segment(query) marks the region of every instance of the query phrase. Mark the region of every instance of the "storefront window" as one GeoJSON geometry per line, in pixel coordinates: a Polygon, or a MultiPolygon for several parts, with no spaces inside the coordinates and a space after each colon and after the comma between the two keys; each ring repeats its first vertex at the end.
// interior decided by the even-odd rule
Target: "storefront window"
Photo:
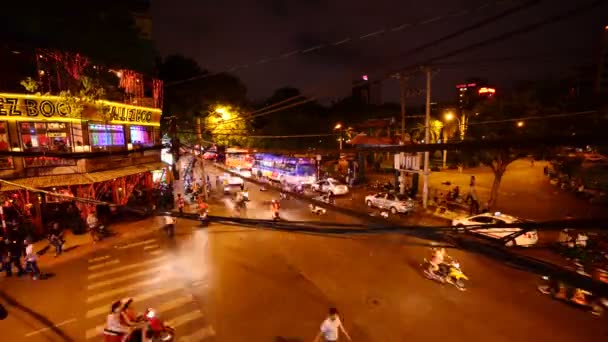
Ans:
{"type": "Polygon", "coordinates": [[[155,131],[153,127],[141,126],[131,126],[130,131],[131,143],[135,145],[142,145],[149,146],[154,145],[155,141],[155,131]]]}
{"type": "MultiPolygon", "coordinates": [[[[8,131],[7,122],[0,122],[0,151],[9,151],[10,148],[8,131]]],[[[0,157],[0,169],[9,169],[13,168],[13,161],[12,157],[0,157]]]]}
{"type": "Polygon", "coordinates": [[[20,130],[22,146],[25,151],[41,151],[64,152],[70,152],[71,138],[69,123],[51,123],[37,122],[21,122],[19,126],[20,130]]]}
{"type": "Polygon", "coordinates": [[[125,139],[124,126],[120,125],[91,124],[90,124],[89,127],[91,145],[95,148],[99,149],[109,147],[125,147],[125,139]]]}

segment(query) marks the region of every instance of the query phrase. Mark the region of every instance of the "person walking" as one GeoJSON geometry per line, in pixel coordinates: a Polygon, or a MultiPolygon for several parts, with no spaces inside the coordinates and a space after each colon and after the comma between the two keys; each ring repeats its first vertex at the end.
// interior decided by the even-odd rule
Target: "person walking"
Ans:
{"type": "Polygon", "coordinates": [[[26,246],[25,250],[26,256],[25,255],[26,265],[25,270],[31,274],[33,280],[39,279],[41,273],[38,267],[37,262],[37,256],[34,250],[34,246],[31,240],[27,239],[26,241],[26,246]]]}
{"type": "Polygon", "coordinates": [[[165,228],[166,232],[169,237],[174,237],[176,219],[172,216],[170,214],[166,214],[164,217],[165,223],[165,228]]]}
{"type": "Polygon", "coordinates": [[[55,247],[55,257],[59,256],[62,252],[62,250],[64,242],[62,234],[62,231],[59,226],[59,223],[55,222],[54,222],[51,227],[48,238],[51,245],[55,247]]]}
{"type": "Polygon", "coordinates": [[[185,200],[182,194],[178,194],[177,205],[178,203],[178,209],[181,217],[182,215],[183,217],[183,213],[185,205],[185,200]]]}
{"type": "Polygon", "coordinates": [[[86,221],[90,236],[91,236],[93,243],[96,243],[101,238],[98,233],[98,231],[99,221],[94,210],[91,210],[88,215],[86,221]]]}
{"type": "Polygon", "coordinates": [[[320,327],[320,330],[316,337],[315,336],[314,342],[337,342],[339,337],[339,333],[342,332],[347,339],[347,340],[351,341],[352,339],[343,326],[339,317],[338,309],[331,307],[329,311],[328,317],[323,321],[320,327]]]}
{"type": "Polygon", "coordinates": [[[22,276],[25,272],[21,263],[21,257],[23,253],[23,238],[19,232],[17,227],[13,226],[8,235],[7,245],[8,257],[8,262],[6,266],[5,270],[7,277],[12,276],[12,267],[14,266],[17,268],[18,272],[17,276],[22,276]]]}

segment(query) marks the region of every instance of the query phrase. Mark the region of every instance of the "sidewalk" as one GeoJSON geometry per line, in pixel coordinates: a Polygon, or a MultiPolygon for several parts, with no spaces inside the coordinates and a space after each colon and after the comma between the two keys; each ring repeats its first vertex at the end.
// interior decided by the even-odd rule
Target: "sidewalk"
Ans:
{"type": "Polygon", "coordinates": [[[34,250],[39,253],[47,249],[43,254],[38,256],[38,262],[42,269],[79,258],[96,250],[104,249],[112,246],[122,239],[127,238],[132,238],[144,235],[158,228],[162,227],[162,217],[158,216],[153,216],[142,220],[127,222],[115,223],[108,227],[114,235],[94,244],[89,233],[77,235],[72,234],[69,230],[64,230],[64,235],[65,243],[63,247],[63,252],[60,256],[55,257],[55,250],[53,246],[50,246],[47,239],[39,241],[34,244],[34,250]]]}

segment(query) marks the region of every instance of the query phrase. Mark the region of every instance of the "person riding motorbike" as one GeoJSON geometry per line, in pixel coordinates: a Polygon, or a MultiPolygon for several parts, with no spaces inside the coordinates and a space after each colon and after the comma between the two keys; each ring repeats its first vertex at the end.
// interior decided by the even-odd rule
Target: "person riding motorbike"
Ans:
{"type": "Polygon", "coordinates": [[[103,334],[105,342],[122,342],[127,334],[130,332],[130,328],[126,326],[121,323],[121,315],[122,301],[115,301],[111,306],[110,312],[107,316],[103,334]]]}
{"type": "Polygon", "coordinates": [[[278,219],[279,217],[279,212],[280,206],[279,202],[274,199],[271,202],[271,206],[272,218],[274,219],[278,219]]]}
{"type": "Polygon", "coordinates": [[[447,252],[446,252],[445,248],[441,248],[437,249],[433,249],[433,251],[429,264],[429,271],[434,274],[435,273],[439,270],[439,265],[440,265],[445,262],[444,261],[447,256],[447,252]]]}

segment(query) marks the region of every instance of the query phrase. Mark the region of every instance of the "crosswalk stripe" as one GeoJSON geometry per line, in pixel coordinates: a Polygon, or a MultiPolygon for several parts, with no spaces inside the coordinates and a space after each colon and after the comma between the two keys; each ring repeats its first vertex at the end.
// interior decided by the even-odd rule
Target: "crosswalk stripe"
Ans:
{"type": "Polygon", "coordinates": [[[98,257],[90,259],[89,258],[89,263],[94,263],[100,261],[105,260],[111,257],[110,255],[107,255],[98,257]]]}
{"type": "Polygon", "coordinates": [[[167,265],[163,265],[161,266],[155,267],[142,270],[137,272],[129,273],[125,275],[117,277],[116,276],[111,279],[106,280],[93,283],[87,286],[87,290],[91,290],[110,285],[122,282],[126,280],[136,278],[145,275],[152,274],[163,271],[167,271],[170,267],[167,265]]]}
{"type": "Polygon", "coordinates": [[[159,277],[155,277],[157,278],[147,279],[139,282],[131,283],[128,285],[122,287],[95,294],[87,298],[87,303],[91,303],[96,301],[110,297],[113,297],[126,292],[137,289],[142,286],[145,286],[161,282],[162,280],[166,280],[159,277]]]}
{"type": "Polygon", "coordinates": [[[149,252],[149,254],[154,255],[159,255],[163,253],[163,251],[161,250],[156,250],[149,252]]]}
{"type": "MultiPolygon", "coordinates": [[[[172,310],[181,306],[189,303],[193,301],[193,296],[191,295],[177,297],[177,298],[168,302],[163,303],[156,308],[156,312],[161,313],[172,310]]],[[[179,324],[173,326],[181,325],[202,316],[201,312],[197,310],[195,311],[175,318],[180,319],[179,324]],[[197,316],[192,314],[198,312],[197,316]]],[[[86,331],[85,334],[86,339],[90,339],[102,334],[105,325],[99,325],[95,327],[86,331]]]]}
{"type": "Polygon", "coordinates": [[[156,242],[156,239],[150,239],[148,240],[142,241],[120,246],[115,247],[119,249],[125,249],[140,246],[150,244],[156,242]]]}
{"type": "MultiPolygon", "coordinates": [[[[179,286],[175,286],[173,287],[168,287],[152,289],[144,292],[138,295],[133,296],[133,300],[137,303],[152,298],[167,294],[173,292],[183,289],[179,286]]],[[[109,313],[110,304],[109,303],[87,311],[86,318],[90,318],[109,313]]]]}
{"type": "Polygon", "coordinates": [[[157,258],[148,260],[142,262],[136,263],[114,268],[109,270],[102,271],[92,274],[88,275],[88,280],[96,279],[105,276],[125,271],[162,261],[168,257],[166,256],[162,256],[157,258]]]}
{"type": "Polygon", "coordinates": [[[210,325],[198,330],[192,334],[188,336],[184,336],[179,339],[179,342],[200,342],[205,340],[206,338],[211,337],[216,335],[215,331],[211,325],[210,325]]]}
{"type": "Polygon", "coordinates": [[[153,245],[150,245],[146,246],[145,245],[143,249],[146,250],[155,249],[159,248],[159,245],[157,244],[153,245]]]}
{"type": "Polygon", "coordinates": [[[173,318],[167,322],[168,325],[174,328],[178,327],[189,322],[203,317],[203,313],[199,310],[195,310],[190,312],[173,318]]]}
{"type": "Polygon", "coordinates": [[[120,263],[121,262],[117,259],[115,259],[113,260],[99,264],[89,266],[88,269],[90,271],[96,270],[102,268],[120,263]]]}

